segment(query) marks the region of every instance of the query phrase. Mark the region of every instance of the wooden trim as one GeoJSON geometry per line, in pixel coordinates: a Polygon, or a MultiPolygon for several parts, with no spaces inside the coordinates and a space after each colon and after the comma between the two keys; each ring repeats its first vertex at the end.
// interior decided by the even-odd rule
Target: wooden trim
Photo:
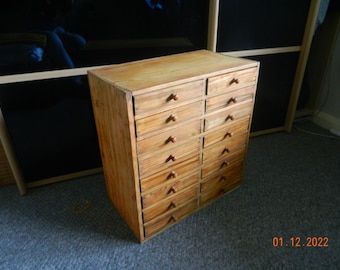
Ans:
{"type": "Polygon", "coordinates": [[[87,72],[90,70],[99,68],[103,68],[107,66],[113,66],[111,65],[103,65],[101,66],[95,66],[79,68],[69,69],[58,70],[29,73],[10,75],[0,76],[1,79],[0,84],[7,84],[11,83],[24,82],[40,80],[48,79],[63,78],[75,76],[87,75],[87,72]]]}
{"type": "Polygon", "coordinates": [[[66,180],[70,180],[70,179],[82,177],[94,174],[102,173],[103,171],[101,167],[99,168],[91,169],[69,174],[59,176],[45,179],[40,180],[32,182],[27,183],[26,186],[29,188],[45,185],[54,183],[66,180]]]}
{"type": "Polygon", "coordinates": [[[284,131],[284,127],[283,126],[281,127],[273,128],[259,131],[253,132],[250,133],[250,137],[261,136],[259,135],[264,135],[277,132],[284,131]]]}
{"type": "Polygon", "coordinates": [[[207,49],[211,51],[216,52],[217,40],[218,20],[219,8],[219,0],[210,0],[209,9],[209,13],[208,30],[208,34],[207,49]]]}
{"type": "Polygon", "coordinates": [[[26,194],[26,188],[21,171],[19,168],[15,153],[12,145],[4,119],[1,108],[0,109],[0,140],[3,147],[3,149],[12,173],[20,193],[22,195],[26,194]]]}
{"type": "Polygon", "coordinates": [[[305,29],[300,56],[299,59],[294,80],[290,99],[288,107],[286,119],[285,124],[285,129],[287,132],[291,132],[295,116],[295,114],[302,84],[309,54],[314,33],[317,18],[321,0],[312,0],[309,11],[305,29]]]}
{"type": "Polygon", "coordinates": [[[267,48],[262,49],[248,50],[237,51],[221,52],[222,54],[235,57],[242,57],[253,56],[264,55],[275,54],[293,52],[298,52],[301,50],[301,46],[291,46],[289,47],[267,48]]]}

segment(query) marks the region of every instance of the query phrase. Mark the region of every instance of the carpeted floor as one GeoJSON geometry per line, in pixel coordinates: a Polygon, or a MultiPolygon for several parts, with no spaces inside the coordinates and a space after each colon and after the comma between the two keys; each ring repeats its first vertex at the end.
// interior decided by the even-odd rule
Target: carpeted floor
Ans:
{"type": "MultiPolygon", "coordinates": [[[[244,181],[241,187],[187,218],[144,244],[139,244],[107,198],[102,174],[31,189],[26,196],[21,197],[15,186],[0,187],[0,269],[213,269],[340,269],[340,240],[339,236],[340,224],[339,204],[340,168],[340,140],[312,135],[294,129],[291,134],[279,133],[251,138],[249,148],[244,181]],[[306,247],[308,237],[321,237],[328,240],[328,247],[306,247]],[[72,212],[73,207],[86,200],[92,204],[80,214],[72,212]],[[283,247],[273,247],[273,237],[283,237],[283,247]],[[300,247],[291,247],[290,237],[294,237],[294,243],[300,238],[300,247]]],[[[301,128],[326,134],[327,132],[310,123],[298,123],[301,128]]]]}

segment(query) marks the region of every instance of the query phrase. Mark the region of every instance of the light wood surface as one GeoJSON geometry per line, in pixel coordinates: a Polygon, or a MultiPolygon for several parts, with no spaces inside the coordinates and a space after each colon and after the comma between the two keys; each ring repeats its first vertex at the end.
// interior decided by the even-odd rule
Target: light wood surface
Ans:
{"type": "Polygon", "coordinates": [[[138,169],[136,151],[136,145],[134,137],[135,131],[132,110],[131,112],[132,104],[131,94],[127,92],[117,90],[111,85],[106,83],[90,73],[89,77],[95,121],[98,134],[103,166],[104,174],[106,180],[107,192],[113,203],[138,239],[143,240],[143,232],[140,224],[142,223],[141,206],[141,201],[136,199],[140,197],[140,191],[139,182],[134,180],[138,177],[138,169]]]}
{"type": "Polygon", "coordinates": [[[292,88],[292,91],[287,112],[287,115],[285,123],[285,130],[289,132],[292,130],[294,120],[299,97],[306,67],[311,46],[312,40],[314,35],[315,27],[321,0],[312,0],[311,3],[306,24],[306,29],[304,34],[302,43],[301,48],[302,46],[301,52],[299,58],[295,76],[292,88]]]}
{"type": "Polygon", "coordinates": [[[254,61],[225,56],[204,50],[127,63],[96,70],[89,71],[89,79],[93,106],[108,194],[115,206],[140,242],[144,242],[207,204],[240,185],[242,178],[244,162],[249,138],[249,130],[255,96],[259,64],[254,61]]]}

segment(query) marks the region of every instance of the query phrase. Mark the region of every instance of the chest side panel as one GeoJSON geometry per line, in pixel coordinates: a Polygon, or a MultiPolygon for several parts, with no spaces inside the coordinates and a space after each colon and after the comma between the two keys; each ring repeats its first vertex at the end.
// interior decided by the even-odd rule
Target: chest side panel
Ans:
{"type": "Polygon", "coordinates": [[[99,79],[95,76],[89,74],[89,80],[91,91],[92,104],[94,113],[100,148],[107,191],[109,196],[113,203],[124,219],[129,225],[133,232],[139,240],[143,240],[143,234],[140,210],[141,208],[140,196],[139,194],[140,190],[138,178],[138,168],[136,162],[136,149],[134,124],[132,110],[132,99],[129,94],[116,89],[111,85],[99,79]]]}

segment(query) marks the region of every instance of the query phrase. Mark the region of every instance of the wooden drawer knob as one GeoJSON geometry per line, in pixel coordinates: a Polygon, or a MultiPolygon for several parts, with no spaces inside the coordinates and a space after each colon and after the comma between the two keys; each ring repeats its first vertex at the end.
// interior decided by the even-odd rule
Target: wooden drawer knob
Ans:
{"type": "Polygon", "coordinates": [[[238,78],[234,78],[230,81],[230,85],[235,84],[233,83],[238,84],[239,83],[239,79],[238,78]]]}
{"type": "Polygon", "coordinates": [[[170,219],[170,221],[176,222],[178,219],[175,215],[172,215],[170,219]]]}
{"type": "Polygon", "coordinates": [[[220,181],[226,181],[227,179],[227,177],[225,176],[221,176],[220,179],[220,181]]]}
{"type": "Polygon", "coordinates": [[[235,97],[231,97],[228,101],[227,104],[236,103],[237,103],[237,99],[235,97]]]}
{"type": "Polygon", "coordinates": [[[172,114],[167,118],[167,122],[174,121],[174,123],[177,119],[177,116],[173,114],[172,114]]]}
{"type": "Polygon", "coordinates": [[[175,143],[177,139],[175,138],[177,137],[170,136],[166,141],[166,143],[173,142],[171,143],[175,143]]]}
{"type": "Polygon", "coordinates": [[[176,157],[174,155],[170,155],[167,159],[166,162],[172,161],[176,161],[176,157]]]}
{"type": "Polygon", "coordinates": [[[168,178],[175,178],[179,175],[174,171],[173,171],[170,173],[168,178]]]}
{"type": "Polygon", "coordinates": [[[233,135],[233,133],[229,131],[225,134],[224,138],[228,137],[232,137],[233,135]]]}
{"type": "Polygon", "coordinates": [[[177,101],[179,99],[179,95],[175,93],[172,93],[168,98],[167,100],[170,101],[172,100],[177,101]]]}
{"type": "Polygon", "coordinates": [[[174,186],[170,188],[169,193],[176,193],[178,191],[176,187],[174,187],[174,186]]]}
{"type": "Polygon", "coordinates": [[[222,154],[229,153],[230,153],[230,149],[229,148],[225,148],[222,152],[222,154]]]}
{"type": "Polygon", "coordinates": [[[228,161],[224,161],[221,166],[221,167],[225,167],[229,165],[229,162],[228,161]]]}
{"type": "Polygon", "coordinates": [[[232,122],[234,120],[234,116],[233,115],[229,115],[227,116],[225,121],[231,120],[232,122]]]}
{"type": "Polygon", "coordinates": [[[174,201],[172,203],[171,201],[170,207],[175,208],[178,206],[178,203],[174,201]]]}

